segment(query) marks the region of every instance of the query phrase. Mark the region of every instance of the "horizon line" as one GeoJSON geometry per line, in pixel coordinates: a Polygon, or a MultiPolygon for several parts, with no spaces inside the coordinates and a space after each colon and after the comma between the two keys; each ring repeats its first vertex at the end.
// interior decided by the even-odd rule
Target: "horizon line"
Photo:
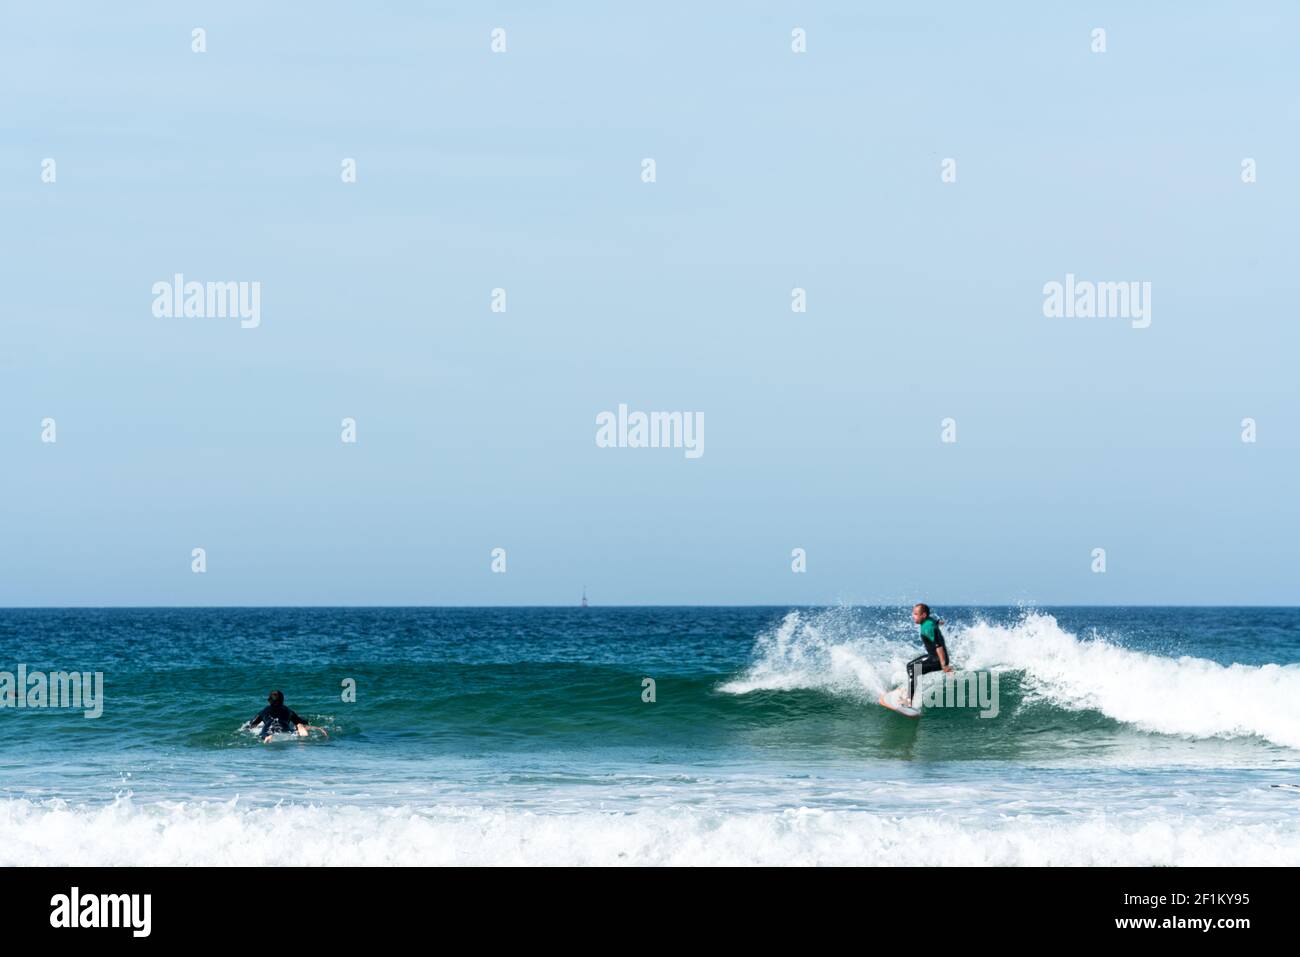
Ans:
{"type": "MultiPolygon", "coordinates": [[[[559,604],[456,605],[450,604],[283,604],[163,605],[0,605],[0,611],[135,610],[301,610],[374,609],[487,610],[572,609],[580,611],[607,609],[687,609],[781,608],[800,609],[860,608],[910,608],[914,603],[825,602],[821,603],[644,604],[614,603],[601,605],[559,604]]],[[[1067,602],[977,602],[961,601],[947,602],[931,600],[928,604],[934,607],[965,608],[1017,608],[1029,610],[1036,608],[1121,608],[1144,609],[1158,608],[1193,609],[1300,609],[1300,605],[1276,604],[1155,603],[1141,604],[1110,603],[1082,604],[1067,602]]]]}

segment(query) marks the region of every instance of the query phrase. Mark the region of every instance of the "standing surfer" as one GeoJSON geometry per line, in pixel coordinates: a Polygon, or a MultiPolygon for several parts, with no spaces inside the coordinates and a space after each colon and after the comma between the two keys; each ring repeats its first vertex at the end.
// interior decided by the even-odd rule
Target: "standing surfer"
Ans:
{"type": "Polygon", "coordinates": [[[925,647],[925,653],[910,661],[907,666],[908,680],[908,693],[901,703],[910,707],[920,677],[927,673],[941,670],[947,674],[953,671],[940,627],[944,623],[942,619],[932,618],[929,606],[923,603],[918,603],[913,607],[912,614],[913,621],[920,627],[920,635],[925,647]]]}

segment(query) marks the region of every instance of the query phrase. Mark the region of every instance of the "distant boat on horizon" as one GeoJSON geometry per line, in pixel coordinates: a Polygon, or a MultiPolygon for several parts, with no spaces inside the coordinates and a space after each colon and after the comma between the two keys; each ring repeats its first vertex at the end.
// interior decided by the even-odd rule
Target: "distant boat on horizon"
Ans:
{"type": "Polygon", "coordinates": [[[582,593],[581,606],[583,608],[588,608],[588,602],[585,590],[585,586],[584,584],[582,593]]]}

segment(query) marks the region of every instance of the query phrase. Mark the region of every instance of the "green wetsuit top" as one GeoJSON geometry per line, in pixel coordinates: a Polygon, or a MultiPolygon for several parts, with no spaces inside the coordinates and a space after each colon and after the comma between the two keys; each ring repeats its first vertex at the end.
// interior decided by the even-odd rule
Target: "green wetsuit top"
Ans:
{"type": "Polygon", "coordinates": [[[941,630],[933,617],[928,617],[925,621],[920,623],[920,635],[925,647],[927,655],[937,657],[937,648],[943,648],[945,652],[945,661],[948,653],[941,630]]]}

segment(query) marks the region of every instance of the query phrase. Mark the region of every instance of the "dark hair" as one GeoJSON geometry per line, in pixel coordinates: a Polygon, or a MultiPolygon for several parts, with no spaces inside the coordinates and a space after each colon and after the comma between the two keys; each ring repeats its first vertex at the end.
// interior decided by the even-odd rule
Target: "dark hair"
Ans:
{"type": "Polygon", "coordinates": [[[914,608],[920,608],[928,617],[931,612],[929,606],[923,603],[917,603],[914,606],[914,608]]]}
{"type": "Polygon", "coordinates": [[[276,690],[272,690],[268,696],[268,702],[273,705],[282,705],[284,701],[284,695],[282,691],[276,690]]]}

